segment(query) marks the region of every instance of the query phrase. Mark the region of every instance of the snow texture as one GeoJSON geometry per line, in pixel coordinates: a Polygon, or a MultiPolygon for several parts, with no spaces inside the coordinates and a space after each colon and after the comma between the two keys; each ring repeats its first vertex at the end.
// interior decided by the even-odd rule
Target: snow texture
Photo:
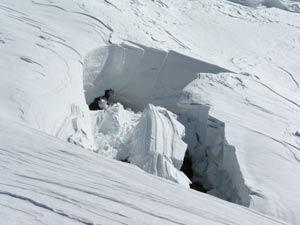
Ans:
{"type": "MultiPolygon", "coordinates": [[[[64,223],[77,224],[90,222],[112,224],[111,217],[121,223],[136,224],[202,224],[276,224],[278,220],[293,224],[300,224],[299,197],[300,157],[299,153],[300,95],[299,83],[300,23],[298,1],[261,1],[256,5],[239,4],[223,0],[163,0],[152,1],[140,0],[109,0],[105,1],[87,0],[1,0],[0,7],[0,110],[1,179],[0,224],[59,224],[64,223]],[[186,128],[185,142],[190,146],[195,135],[182,116],[196,118],[197,113],[184,110],[178,106],[206,106],[208,111],[201,114],[199,129],[220,138],[215,141],[204,135],[198,135],[201,141],[217,154],[207,155],[207,162],[217,164],[217,171],[233,174],[226,185],[228,191],[236,188],[241,203],[247,202],[244,193],[250,192],[250,210],[198,192],[190,191],[172,182],[149,175],[131,165],[124,165],[116,161],[101,159],[101,155],[62,142],[67,140],[80,146],[105,153],[94,134],[94,115],[90,113],[86,104],[110,88],[116,89],[118,100],[135,111],[142,110],[150,103],[164,107],[179,115],[179,120],[186,128]],[[183,104],[177,105],[179,98],[184,99],[183,104]],[[221,159],[218,154],[229,153],[221,159]],[[21,174],[38,180],[17,176],[21,174]],[[207,129],[207,124],[218,127],[207,129]],[[227,147],[225,140],[233,147],[227,147]],[[229,163],[231,159],[239,164],[229,163]]],[[[218,179],[205,178],[201,177],[201,181],[212,188],[214,194],[220,197],[221,186],[215,185],[218,179]]],[[[121,148],[115,141],[103,135],[103,143],[111,149],[121,148]]],[[[133,115],[129,113],[128,121],[136,122],[133,115]]],[[[211,165],[198,171],[211,171],[211,165]]],[[[129,123],[129,133],[134,130],[129,123]]]]}
{"type": "Polygon", "coordinates": [[[169,181],[148,174],[132,165],[104,158],[49,135],[17,123],[0,119],[0,171],[0,218],[1,224],[9,225],[18,224],[47,224],[51,225],[64,224],[68,225],[115,224],[128,224],[132,225],[149,224],[203,224],[207,225],[236,224],[247,225],[262,224],[275,225],[284,223],[249,209],[234,205],[208,195],[186,189],[169,181]]]}
{"type": "Polygon", "coordinates": [[[91,111],[92,125],[92,132],[94,140],[95,145],[92,149],[102,155],[107,157],[124,161],[129,157],[130,148],[129,144],[133,134],[133,130],[136,126],[140,119],[141,115],[125,109],[119,102],[109,107],[105,110],[91,111]]]}

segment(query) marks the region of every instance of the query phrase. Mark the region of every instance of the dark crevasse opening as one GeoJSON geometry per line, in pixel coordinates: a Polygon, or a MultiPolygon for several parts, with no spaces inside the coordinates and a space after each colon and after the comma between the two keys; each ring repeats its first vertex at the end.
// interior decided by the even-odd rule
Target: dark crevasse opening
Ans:
{"type": "Polygon", "coordinates": [[[187,148],[182,166],[180,170],[191,180],[193,176],[192,161],[192,160],[189,153],[189,152],[187,148]]]}
{"type": "Polygon", "coordinates": [[[187,148],[185,155],[183,163],[181,169],[180,169],[192,182],[190,185],[190,188],[201,192],[207,193],[208,190],[205,188],[204,188],[203,184],[198,181],[194,181],[193,183],[193,174],[194,174],[193,169],[193,161],[191,157],[188,149],[187,148]]]}

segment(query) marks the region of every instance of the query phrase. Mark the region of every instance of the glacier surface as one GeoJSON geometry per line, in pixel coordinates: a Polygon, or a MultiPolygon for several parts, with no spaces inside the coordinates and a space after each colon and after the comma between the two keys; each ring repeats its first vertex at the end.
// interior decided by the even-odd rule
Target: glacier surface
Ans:
{"type": "Polygon", "coordinates": [[[232,224],[272,224],[277,225],[284,223],[252,210],[235,205],[196,191],[191,191],[172,182],[148,174],[132,165],[101,157],[97,154],[89,152],[59,139],[18,123],[0,119],[0,135],[1,139],[0,146],[0,219],[1,223],[6,225],[21,224],[47,224],[51,225],[64,224],[72,225],[117,224],[201,224],[209,225],[232,224]]]}
{"type": "Polygon", "coordinates": [[[178,1],[174,0],[154,1],[137,0],[133,1],[57,0],[22,0],[2,0],[0,4],[0,63],[1,173],[1,223],[56,224],[64,220],[73,224],[94,222],[112,223],[110,219],[103,221],[109,210],[120,209],[113,203],[107,204],[108,197],[104,196],[101,201],[97,201],[89,188],[101,190],[111,189],[109,196],[124,195],[118,199],[124,214],[130,218],[121,217],[119,223],[146,224],[150,221],[157,224],[175,223],[232,224],[277,224],[279,219],[284,223],[299,224],[299,185],[300,169],[299,140],[300,96],[299,90],[300,18],[297,9],[298,1],[261,1],[252,6],[245,1],[238,1],[243,5],[221,0],[178,1]],[[178,120],[185,126],[186,134],[184,140],[188,145],[188,152],[194,153],[190,146],[196,147],[201,158],[197,172],[191,178],[205,186],[209,193],[228,200],[250,206],[250,210],[198,192],[191,191],[162,179],[152,177],[132,165],[124,165],[116,161],[101,159],[101,155],[69,145],[59,139],[105,154],[109,148],[109,157],[123,157],[116,152],[123,149],[126,154],[127,132],[131,137],[141,115],[136,111],[143,110],[149,103],[162,106],[178,115],[178,120]],[[124,111],[120,108],[112,113],[125,115],[126,120],[117,121],[118,127],[110,133],[103,134],[107,126],[98,127],[95,121],[110,120],[109,115],[99,114],[95,115],[88,110],[87,103],[108,88],[116,89],[118,99],[124,106],[132,108],[135,112],[124,111]],[[161,193],[163,201],[171,204],[149,203],[149,195],[161,193]],[[93,182],[99,175],[95,170],[112,180],[97,184],[93,182]],[[129,190],[138,190],[137,185],[149,191],[145,194],[128,194],[129,190]],[[75,162],[70,159],[72,152],[75,156],[83,154],[87,158],[75,162]],[[96,215],[94,209],[103,209],[103,205],[109,207],[102,216],[96,215]],[[75,186],[80,193],[70,197],[70,186],[75,186]],[[124,185],[116,192],[114,184],[122,179],[124,185]],[[202,107],[201,116],[189,108],[202,107]],[[56,170],[46,164],[60,164],[62,169],[56,170]],[[137,212],[130,211],[132,207],[142,209],[142,213],[134,216],[137,212]],[[49,188],[41,179],[50,180],[54,186],[49,188]],[[184,213],[176,211],[183,203],[185,208],[184,213]],[[134,198],[137,207],[127,202],[134,198]],[[109,164],[115,169],[113,173],[109,173],[109,164]],[[219,174],[225,174],[228,179],[220,179],[219,174]],[[90,179],[84,185],[81,179],[90,179]],[[122,138],[118,140],[114,139],[114,134],[122,138]],[[58,152],[62,148],[69,153],[58,152]],[[172,221],[160,221],[172,217],[172,221]]]}

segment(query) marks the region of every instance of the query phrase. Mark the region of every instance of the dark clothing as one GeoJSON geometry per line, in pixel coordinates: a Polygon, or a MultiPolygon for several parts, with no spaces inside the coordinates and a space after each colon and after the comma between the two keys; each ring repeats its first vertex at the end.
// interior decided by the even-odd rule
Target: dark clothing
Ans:
{"type": "Polygon", "coordinates": [[[92,110],[102,110],[107,108],[107,106],[113,105],[114,101],[114,91],[111,89],[107,90],[105,90],[105,94],[101,97],[99,97],[95,98],[93,102],[89,105],[89,109],[92,110]]]}
{"type": "Polygon", "coordinates": [[[95,98],[93,102],[89,105],[89,109],[95,111],[96,110],[100,110],[100,108],[98,102],[100,99],[100,97],[96,98],[95,98]]]}

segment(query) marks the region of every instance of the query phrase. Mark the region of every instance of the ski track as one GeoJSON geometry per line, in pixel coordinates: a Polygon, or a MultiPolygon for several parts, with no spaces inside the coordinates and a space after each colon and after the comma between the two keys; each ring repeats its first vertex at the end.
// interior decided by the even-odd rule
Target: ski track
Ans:
{"type": "Polygon", "coordinates": [[[277,67],[286,73],[291,79],[294,83],[297,88],[299,88],[299,84],[295,78],[292,73],[291,73],[285,69],[281,67],[277,67]]]}
{"type": "Polygon", "coordinates": [[[300,104],[299,104],[296,102],[282,95],[267,85],[259,81],[255,81],[260,84],[276,95],[283,99],[292,104],[298,108],[300,108],[300,104]]]}
{"type": "Polygon", "coordinates": [[[1,209],[7,209],[17,218],[26,218],[37,224],[51,224],[45,219],[49,216],[57,221],[64,221],[68,224],[175,224],[181,225],[186,224],[245,224],[236,221],[236,215],[225,219],[221,208],[228,210],[235,210],[243,214],[257,219],[258,224],[278,224],[282,223],[245,208],[236,206],[209,196],[201,195],[194,191],[190,191],[171,182],[149,175],[130,165],[99,158],[97,154],[89,153],[82,149],[74,147],[55,138],[39,133],[33,129],[18,125],[14,128],[13,123],[1,121],[0,138],[6,141],[0,143],[1,164],[5,168],[0,174],[0,189],[1,209]],[[198,208],[197,204],[187,202],[170,197],[169,195],[178,196],[179,193],[186,194],[211,202],[218,201],[211,207],[217,211],[212,211],[205,206],[198,208]],[[15,139],[4,137],[11,137],[10,132],[20,134],[24,132],[24,136],[19,136],[15,139]],[[141,183],[135,179],[141,174],[145,180],[146,184],[141,183]],[[95,170],[95,165],[101,166],[102,170],[95,170]],[[11,142],[18,143],[13,147],[9,147],[11,142]],[[157,184],[166,186],[164,188],[156,186],[157,184]],[[131,180],[128,184],[128,174],[131,180]],[[176,210],[176,215],[170,212],[176,210]],[[5,205],[10,201],[9,207],[5,205]],[[32,140],[36,140],[32,146],[32,140]],[[184,223],[185,218],[189,221],[184,223]],[[148,218],[148,223],[144,218],[148,218]]]}

